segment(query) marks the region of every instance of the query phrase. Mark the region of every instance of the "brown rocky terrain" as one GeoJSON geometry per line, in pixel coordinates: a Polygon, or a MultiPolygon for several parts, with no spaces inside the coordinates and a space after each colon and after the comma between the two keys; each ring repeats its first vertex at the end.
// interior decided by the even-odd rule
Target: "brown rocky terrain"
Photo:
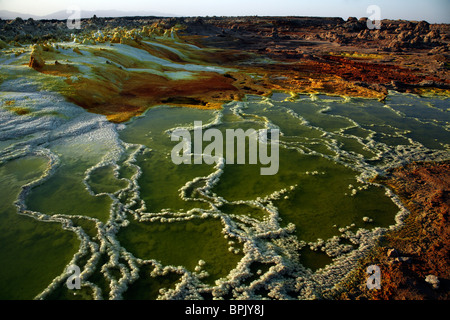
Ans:
{"type": "Polygon", "coordinates": [[[385,235],[380,244],[372,253],[362,260],[360,265],[351,276],[340,295],[344,299],[359,299],[436,300],[449,300],[450,294],[450,160],[439,163],[412,163],[400,168],[393,169],[384,177],[376,178],[377,182],[386,185],[399,195],[404,205],[412,212],[405,220],[404,226],[385,235]],[[365,270],[371,264],[379,265],[381,272],[381,289],[367,290],[365,270]]]}
{"type": "Polygon", "coordinates": [[[264,55],[278,61],[290,62],[289,66],[284,69],[300,74],[305,73],[313,79],[319,78],[317,74],[337,76],[356,86],[365,87],[383,93],[388,89],[406,92],[421,92],[424,87],[443,89],[449,89],[450,79],[448,75],[449,60],[450,26],[441,24],[431,25],[424,21],[418,22],[382,20],[380,29],[368,29],[366,19],[350,18],[346,21],[339,18],[306,18],[289,17],[282,19],[272,18],[245,18],[237,19],[227,18],[206,20],[201,18],[194,24],[187,27],[186,32],[190,34],[197,33],[204,37],[202,41],[209,45],[244,50],[264,55]],[[211,24],[219,29],[214,33],[211,24]],[[203,29],[199,26],[208,26],[203,29]]]}
{"type": "MultiPolygon", "coordinates": [[[[258,80],[248,81],[241,87],[237,81],[234,85],[241,94],[228,96],[229,100],[244,94],[276,89],[280,90],[369,97],[382,99],[390,89],[402,92],[425,93],[423,92],[448,93],[450,88],[449,63],[450,26],[445,24],[430,24],[425,21],[381,20],[381,29],[368,29],[366,19],[349,18],[345,21],[339,18],[291,17],[227,17],[181,18],[128,17],[124,18],[101,18],[83,19],[79,30],[68,30],[66,21],[50,20],[0,20],[0,40],[11,45],[21,46],[28,44],[61,41],[72,41],[73,36],[81,37],[97,30],[132,30],[151,26],[163,32],[175,28],[180,36],[185,41],[211,48],[221,49],[221,54],[212,55],[211,51],[202,57],[204,62],[240,68],[245,73],[256,73],[261,76],[258,80]]],[[[137,37],[128,42],[139,45],[137,37]]]]}

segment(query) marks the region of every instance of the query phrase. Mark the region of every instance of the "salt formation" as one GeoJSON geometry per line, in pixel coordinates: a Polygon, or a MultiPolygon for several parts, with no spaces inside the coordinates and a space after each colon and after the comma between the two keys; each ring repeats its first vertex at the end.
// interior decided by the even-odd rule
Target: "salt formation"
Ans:
{"type": "MultiPolygon", "coordinates": [[[[202,299],[208,295],[215,299],[230,297],[234,299],[313,299],[327,297],[345,277],[359,259],[367,253],[386,230],[398,228],[408,213],[396,196],[387,188],[385,194],[397,207],[396,224],[386,228],[376,227],[376,220],[364,215],[365,228],[359,228],[356,223],[334,228],[337,234],[326,239],[306,242],[296,235],[296,225],[288,221],[283,223],[278,205],[280,201],[289,202],[302,186],[301,181],[250,199],[231,200],[214,192],[227,170],[225,159],[221,158],[211,169],[211,173],[188,180],[178,191],[179,198],[186,202],[201,203],[204,207],[185,210],[162,209],[152,213],[143,197],[139,179],[143,176],[142,156],[149,157],[159,151],[151,145],[124,142],[120,137],[120,131],[134,123],[120,124],[109,123],[104,116],[87,112],[62,98],[59,94],[38,90],[40,78],[30,77],[28,84],[13,76],[15,72],[32,72],[5,63],[7,58],[2,58],[1,71],[12,79],[3,81],[0,86],[2,104],[14,100],[16,105],[32,109],[31,115],[21,116],[3,107],[0,111],[0,139],[9,142],[0,148],[0,163],[32,154],[48,159],[47,169],[39,178],[23,186],[15,204],[19,213],[43,222],[58,222],[64,229],[76,233],[80,242],[80,248],[67,266],[80,264],[82,288],[91,294],[93,299],[121,299],[131,285],[139,280],[139,271],[145,266],[153,267],[148,277],[164,277],[173,272],[180,276],[173,289],[160,288],[158,299],[202,299]],[[133,223],[159,222],[165,224],[211,219],[220,221],[223,236],[231,254],[243,256],[229,274],[208,285],[204,280],[208,277],[208,257],[202,257],[192,271],[182,265],[163,265],[161,261],[134,256],[118,239],[121,229],[129,227],[133,218],[133,223]],[[111,200],[108,217],[103,219],[82,214],[46,213],[31,210],[26,201],[32,190],[46,183],[64,163],[64,159],[79,158],[89,164],[81,182],[91,197],[106,197],[111,200]],[[89,181],[97,170],[106,167],[112,168],[114,178],[126,182],[114,192],[96,192],[89,181]],[[333,262],[315,271],[302,265],[300,250],[307,248],[324,252],[333,262]],[[241,205],[261,210],[263,218],[244,214],[224,213],[223,207],[241,205]],[[93,237],[74,222],[78,218],[93,223],[97,235],[93,237]],[[94,272],[100,272],[108,286],[107,292],[91,281],[94,272]],[[126,167],[131,173],[122,178],[120,171],[126,167]]],[[[350,117],[332,114],[334,104],[361,104],[350,99],[324,100],[315,94],[309,97],[293,95],[281,102],[266,98],[250,97],[246,100],[225,105],[203,128],[233,125],[225,116],[233,115],[239,121],[269,129],[281,129],[280,148],[292,150],[303,156],[315,156],[325,159],[334,165],[351,169],[356,173],[355,181],[348,185],[347,191],[351,202],[371,187],[380,187],[368,179],[406,161],[423,160],[437,160],[448,157],[448,149],[432,150],[407,136],[407,132],[395,132],[397,136],[406,137],[410,144],[393,147],[375,139],[376,128],[366,129],[369,134],[365,138],[345,132],[350,129],[362,128],[360,123],[350,117]],[[313,123],[315,119],[293,108],[288,103],[303,103],[312,103],[317,110],[314,114],[345,122],[345,126],[332,130],[313,123]],[[282,122],[274,121],[281,114],[297,125],[316,132],[318,136],[289,136],[282,122]],[[361,145],[361,151],[369,151],[375,155],[367,158],[359,152],[347,150],[341,141],[345,137],[361,145]],[[250,108],[251,103],[257,103],[259,110],[250,108]]],[[[93,56],[91,46],[117,51],[122,54],[166,67],[192,71],[227,72],[224,68],[211,69],[202,65],[173,63],[132,48],[145,37],[177,39],[176,28],[165,32],[152,25],[141,30],[127,31],[121,29],[78,36],[70,43],[62,43],[51,47],[71,57],[81,72],[76,76],[90,78],[91,67],[85,62],[104,63],[104,59],[93,56]]],[[[35,297],[43,300],[65,283],[68,276],[66,269],[35,297]]],[[[320,168],[308,170],[298,168],[302,178],[315,179],[327,177],[329,172],[320,168]]],[[[30,63],[33,68],[42,68],[46,63],[41,56],[43,48],[36,45],[32,50],[30,63]]],[[[178,128],[193,130],[192,126],[183,126],[175,123],[163,133],[167,136],[178,128]]],[[[396,112],[397,117],[406,117],[403,113],[396,112]]],[[[162,68],[154,70],[165,74],[162,68]]]]}

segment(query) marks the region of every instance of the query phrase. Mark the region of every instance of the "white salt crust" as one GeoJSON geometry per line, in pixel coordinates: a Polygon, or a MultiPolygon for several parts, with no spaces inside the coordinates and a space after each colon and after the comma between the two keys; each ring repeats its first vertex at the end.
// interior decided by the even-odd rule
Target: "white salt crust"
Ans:
{"type": "MultiPolygon", "coordinates": [[[[340,236],[308,243],[298,240],[293,234],[296,226],[292,223],[280,228],[280,218],[274,200],[287,197],[298,185],[293,185],[264,197],[251,200],[228,201],[210,191],[218,182],[226,166],[224,157],[219,160],[211,174],[188,181],[180,190],[180,197],[185,200],[195,200],[210,204],[210,209],[194,209],[184,212],[172,212],[166,209],[159,212],[148,212],[144,202],[141,198],[138,180],[142,172],[136,161],[138,155],[152,151],[143,145],[129,144],[120,140],[117,131],[124,126],[110,123],[102,116],[91,114],[67,102],[57,94],[44,92],[14,92],[15,81],[4,81],[0,87],[2,100],[14,100],[24,106],[30,106],[44,115],[36,117],[20,117],[0,108],[0,138],[4,141],[12,141],[10,145],[0,149],[0,163],[30,155],[48,158],[47,169],[39,178],[23,186],[15,204],[19,213],[43,222],[59,222],[65,230],[74,231],[80,242],[79,249],[67,266],[79,263],[83,257],[89,257],[81,267],[82,287],[90,290],[93,299],[120,299],[130,284],[138,280],[140,267],[147,265],[152,265],[151,277],[165,276],[169,273],[178,273],[181,277],[174,289],[161,289],[158,299],[202,299],[205,293],[211,294],[215,300],[230,296],[234,299],[315,299],[323,297],[333,290],[351,270],[357,261],[373,247],[379,237],[387,231],[400,227],[408,212],[396,195],[386,188],[386,195],[400,208],[395,218],[396,224],[387,228],[359,229],[354,231],[353,226],[341,227],[340,236]],[[193,272],[182,266],[163,265],[155,259],[140,259],[121,246],[117,239],[118,231],[129,224],[130,217],[139,221],[158,221],[166,223],[196,219],[220,219],[224,238],[229,239],[230,251],[244,255],[236,266],[226,277],[216,280],[215,285],[206,285],[201,280],[209,275],[203,268],[205,262],[201,259],[193,272]],[[46,214],[29,210],[24,202],[30,191],[50,178],[61,164],[60,157],[53,150],[59,146],[82,145],[88,142],[102,147],[104,154],[93,166],[86,170],[83,182],[86,189],[92,196],[106,195],[112,199],[108,221],[103,222],[96,218],[79,215],[46,214]],[[128,182],[125,187],[113,193],[94,193],[88,182],[93,170],[110,165],[118,178],[120,167],[127,166],[135,172],[130,178],[121,178],[128,182]],[[305,246],[325,252],[334,262],[314,272],[302,266],[297,252],[305,246]],[[226,214],[217,209],[224,204],[243,204],[260,209],[268,214],[262,220],[246,216],[226,214]],[[76,218],[89,220],[96,224],[97,236],[93,239],[71,221],[76,218]],[[96,284],[89,282],[89,276],[99,269],[109,284],[108,297],[96,284]],[[257,273],[259,277],[247,284],[246,280],[253,275],[251,267],[255,262],[270,265],[269,271],[257,273]],[[197,188],[198,198],[190,198],[187,189],[201,181],[203,186],[197,188]],[[108,259],[105,264],[100,265],[100,258],[104,254],[108,259]],[[238,242],[243,249],[239,252],[232,246],[238,242]],[[112,270],[120,270],[119,280],[113,275],[112,270]],[[350,241],[352,245],[341,244],[341,238],[350,241]],[[267,297],[257,294],[261,290],[266,292],[267,297]],[[55,112],[64,116],[45,115],[55,112]]],[[[325,155],[310,149],[305,145],[280,141],[280,147],[295,150],[302,154],[318,155],[359,172],[358,181],[366,186],[375,184],[368,182],[368,178],[408,162],[421,160],[434,161],[448,159],[448,151],[431,151],[419,143],[409,139],[411,145],[392,148],[373,139],[374,131],[365,139],[343,133],[346,128],[336,132],[327,132],[310,124],[298,114],[283,106],[278,106],[268,98],[264,98],[259,102],[269,108],[280,108],[303,125],[322,131],[324,137],[351,137],[376,154],[372,160],[384,160],[383,164],[375,166],[367,163],[361,155],[342,150],[336,139],[322,141],[335,156],[325,155]]],[[[59,286],[63,285],[69,275],[66,268],[35,299],[44,299],[59,286]]],[[[230,103],[227,108],[240,119],[245,119],[247,101],[230,103]]],[[[268,129],[277,128],[267,117],[256,116],[252,119],[268,129]]],[[[204,125],[203,130],[222,123],[222,112],[217,112],[213,121],[204,125]]],[[[322,113],[328,110],[318,96],[313,95],[307,99],[316,102],[322,113]]],[[[309,175],[327,174],[326,172],[304,172],[309,175]]],[[[361,127],[350,118],[351,127],[361,127]]],[[[352,196],[360,190],[348,188],[352,196]]],[[[116,48],[124,51],[128,48],[117,45],[116,48]]],[[[165,131],[169,135],[176,128],[165,131]]],[[[299,100],[306,98],[300,95],[299,100]]]]}

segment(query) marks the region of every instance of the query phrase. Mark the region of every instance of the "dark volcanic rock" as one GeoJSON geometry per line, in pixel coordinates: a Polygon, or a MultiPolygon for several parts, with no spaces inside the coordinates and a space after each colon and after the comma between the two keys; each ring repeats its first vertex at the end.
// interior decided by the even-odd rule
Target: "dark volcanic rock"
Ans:
{"type": "Polygon", "coordinates": [[[430,28],[429,23],[425,21],[420,21],[416,26],[414,30],[415,32],[423,34],[428,32],[430,28]]]}

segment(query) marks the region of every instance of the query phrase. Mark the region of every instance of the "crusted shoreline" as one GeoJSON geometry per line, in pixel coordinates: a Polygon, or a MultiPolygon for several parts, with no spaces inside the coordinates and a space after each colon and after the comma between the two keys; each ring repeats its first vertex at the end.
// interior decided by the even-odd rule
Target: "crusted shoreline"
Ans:
{"type": "Polygon", "coordinates": [[[440,162],[422,162],[412,163],[405,166],[389,170],[385,177],[378,176],[375,180],[393,190],[400,198],[402,202],[410,211],[410,215],[406,218],[402,227],[397,230],[391,231],[384,235],[377,246],[364,258],[360,260],[357,267],[340,286],[338,293],[334,298],[341,299],[416,300],[448,300],[450,296],[450,267],[449,263],[450,243],[450,228],[449,224],[450,160],[440,162]],[[368,277],[365,273],[367,266],[377,264],[381,268],[382,278],[381,289],[367,290],[365,279],[368,277]]]}

